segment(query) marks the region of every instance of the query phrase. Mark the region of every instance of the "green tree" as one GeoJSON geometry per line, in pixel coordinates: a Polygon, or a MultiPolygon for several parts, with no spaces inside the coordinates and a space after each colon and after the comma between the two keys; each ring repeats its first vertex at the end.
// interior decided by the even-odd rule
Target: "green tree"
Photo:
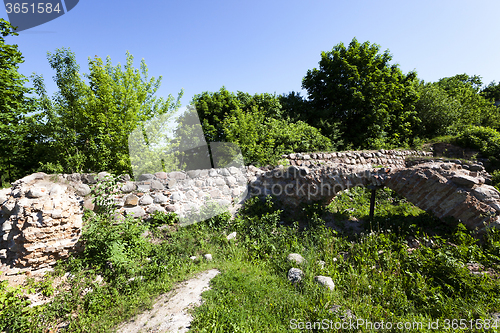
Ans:
{"type": "Polygon", "coordinates": [[[281,103],[283,111],[283,117],[285,117],[290,121],[294,122],[299,120],[303,121],[307,123],[312,123],[314,119],[313,118],[314,113],[310,112],[310,108],[309,101],[303,97],[298,92],[293,91],[289,93],[279,96],[279,102],[281,103]]]}
{"type": "Polygon", "coordinates": [[[416,133],[420,138],[430,138],[442,135],[453,134],[453,126],[458,118],[461,106],[460,102],[456,99],[449,96],[445,89],[436,83],[424,83],[423,81],[418,85],[419,99],[415,104],[416,110],[421,123],[416,133]]]}
{"type": "Polygon", "coordinates": [[[308,118],[313,120],[310,124],[321,129],[323,134],[333,140],[337,126],[346,144],[358,148],[368,148],[383,147],[389,145],[403,145],[408,144],[419,121],[414,108],[414,102],[419,98],[416,89],[417,82],[415,71],[404,75],[396,64],[389,64],[392,58],[387,49],[383,54],[379,54],[380,45],[365,42],[361,44],[354,38],[347,48],[343,43],[338,44],[329,52],[322,52],[319,67],[308,71],[302,82],[302,87],[307,90],[311,108],[308,118]]]}
{"type": "Polygon", "coordinates": [[[25,153],[28,146],[25,141],[26,127],[26,114],[31,111],[34,106],[34,101],[29,96],[31,89],[24,86],[28,79],[18,72],[19,64],[24,62],[24,58],[16,45],[7,44],[4,37],[10,36],[17,36],[15,29],[11,24],[3,19],[0,19],[0,128],[0,171],[1,175],[0,184],[5,181],[9,182],[24,175],[29,166],[25,153]]]}
{"type": "Polygon", "coordinates": [[[448,77],[440,79],[437,84],[445,90],[450,97],[457,100],[460,104],[459,113],[455,125],[459,131],[470,125],[481,126],[486,126],[494,128],[499,128],[500,124],[500,113],[499,109],[495,107],[491,101],[486,99],[480,92],[482,84],[480,76],[469,76],[466,74],[459,74],[452,77],[448,77]]]}
{"type": "Polygon", "coordinates": [[[239,109],[247,112],[255,108],[262,111],[267,117],[282,118],[282,109],[278,97],[267,93],[253,95],[239,91],[235,94],[223,87],[217,92],[204,92],[193,97],[192,103],[195,107],[202,125],[203,130],[207,142],[221,142],[226,141],[226,134],[222,127],[222,120],[232,115],[239,109]]]}
{"type": "Polygon", "coordinates": [[[34,75],[33,81],[39,97],[39,112],[35,117],[34,129],[38,136],[39,150],[50,150],[51,154],[40,162],[44,170],[55,172],[109,171],[115,173],[131,173],[128,140],[129,135],[134,129],[155,116],[172,112],[179,105],[180,93],[176,103],[170,94],[166,100],[154,96],[161,83],[161,77],[148,79],[148,69],[143,59],[140,70],[133,68],[133,57],[127,52],[126,63],[123,69],[120,65],[112,66],[109,56],[104,64],[101,58],[89,59],[89,74],[85,75],[89,82],[88,84],[81,78],[74,54],[68,49],[59,49],[54,54],[48,53],[49,64],[57,72],[54,78],[59,90],[51,100],[46,93],[42,77],[34,75]]]}
{"type": "Polygon", "coordinates": [[[481,94],[485,99],[489,100],[494,103],[496,102],[500,102],[500,81],[497,85],[493,80],[489,85],[482,89],[481,94]]]}
{"type": "MultiPolygon", "coordinates": [[[[239,146],[243,155],[245,164],[254,164],[259,165],[276,164],[283,154],[287,153],[326,150],[334,149],[335,145],[327,138],[322,135],[319,130],[301,121],[294,121],[282,106],[280,101],[281,97],[265,93],[252,95],[243,92],[231,93],[223,87],[217,92],[211,93],[207,92],[197,95],[193,98],[193,103],[199,116],[205,137],[212,153],[214,152],[214,142],[230,142],[239,146]]],[[[230,150],[230,146],[223,146],[225,150],[230,150]]],[[[228,152],[228,156],[235,155],[228,152]]]]}
{"type": "Polygon", "coordinates": [[[225,133],[227,141],[236,143],[240,148],[246,164],[252,164],[261,166],[266,165],[276,165],[280,159],[282,154],[286,154],[298,152],[328,151],[336,148],[329,139],[322,135],[319,130],[301,121],[294,123],[289,122],[286,120],[268,117],[265,112],[254,107],[251,111],[245,112],[238,108],[232,115],[225,118],[222,125],[225,133]]]}

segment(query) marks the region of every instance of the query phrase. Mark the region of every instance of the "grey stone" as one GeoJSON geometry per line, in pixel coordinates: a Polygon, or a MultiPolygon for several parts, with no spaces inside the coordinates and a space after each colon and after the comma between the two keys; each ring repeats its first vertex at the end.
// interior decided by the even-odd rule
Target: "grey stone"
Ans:
{"type": "Polygon", "coordinates": [[[185,174],[182,172],[177,171],[169,173],[169,178],[171,179],[182,180],[186,179],[186,174],[185,174]]]}
{"type": "Polygon", "coordinates": [[[133,191],[136,190],[136,186],[134,182],[127,181],[121,188],[121,191],[125,193],[128,193],[133,191]]]}
{"type": "Polygon", "coordinates": [[[205,254],[204,257],[207,261],[212,261],[213,259],[211,254],[205,254]]]}
{"type": "Polygon", "coordinates": [[[107,172],[101,172],[97,174],[97,177],[99,181],[101,181],[105,179],[107,177],[111,176],[111,174],[107,172]]]}
{"type": "Polygon", "coordinates": [[[145,214],[143,207],[137,206],[136,207],[130,208],[124,208],[124,211],[126,215],[130,216],[130,215],[137,219],[137,217],[142,218],[145,214]]]}
{"type": "Polygon", "coordinates": [[[81,180],[81,175],[78,173],[74,173],[72,174],[68,174],[66,177],[67,180],[71,182],[80,182],[81,180]]]}
{"type": "Polygon", "coordinates": [[[54,209],[51,214],[52,218],[58,219],[62,217],[62,211],[59,209],[54,209]]]}
{"type": "Polygon", "coordinates": [[[155,177],[159,179],[166,179],[168,178],[168,174],[165,172],[157,172],[156,174],[155,172],[155,177]]]}
{"type": "Polygon", "coordinates": [[[125,182],[130,181],[131,178],[129,174],[123,174],[118,177],[120,178],[118,178],[120,182],[125,182]]]}
{"type": "Polygon", "coordinates": [[[225,168],[219,170],[219,174],[223,176],[229,176],[230,174],[230,172],[225,168]]]}
{"type": "Polygon", "coordinates": [[[303,276],[303,271],[297,268],[290,268],[287,275],[288,280],[293,283],[297,283],[301,281],[303,276]]]}
{"type": "Polygon", "coordinates": [[[9,217],[14,211],[16,206],[16,203],[11,201],[3,204],[1,208],[2,210],[2,212],[5,217],[9,217]]]}
{"type": "Polygon", "coordinates": [[[2,231],[6,232],[7,231],[11,230],[13,226],[13,221],[9,220],[5,221],[2,225],[2,231]]]}
{"type": "Polygon", "coordinates": [[[177,192],[173,192],[171,195],[171,200],[174,201],[178,201],[185,200],[185,196],[182,192],[178,191],[177,192]]]}
{"type": "Polygon", "coordinates": [[[315,276],[314,279],[316,282],[330,289],[330,290],[334,290],[335,286],[335,285],[331,277],[323,276],[315,276]]]}
{"type": "Polygon", "coordinates": [[[153,203],[153,198],[149,195],[145,195],[140,198],[139,203],[141,205],[149,205],[153,203]]]}
{"type": "Polygon", "coordinates": [[[200,170],[189,170],[188,172],[187,170],[187,175],[191,178],[198,178],[200,174],[200,170]]]}
{"type": "Polygon", "coordinates": [[[230,240],[236,238],[237,233],[235,232],[230,233],[227,237],[226,236],[227,240],[230,240]]]}
{"type": "Polygon", "coordinates": [[[93,174],[82,174],[81,177],[83,183],[88,184],[96,184],[97,182],[96,176],[93,174]]]}
{"type": "Polygon", "coordinates": [[[31,198],[38,198],[43,196],[47,194],[47,191],[45,187],[34,187],[29,190],[27,195],[31,198]]]}
{"type": "Polygon", "coordinates": [[[464,175],[454,175],[451,179],[452,182],[458,185],[461,185],[469,188],[474,186],[475,185],[479,184],[479,181],[476,179],[472,177],[464,175]]]}
{"type": "Polygon", "coordinates": [[[161,204],[166,204],[170,201],[168,197],[165,196],[161,193],[157,193],[154,198],[154,203],[161,204]]]}
{"type": "Polygon", "coordinates": [[[151,185],[149,184],[138,184],[137,187],[137,191],[142,192],[149,192],[150,188],[151,190],[151,185]]]}
{"type": "Polygon", "coordinates": [[[240,170],[238,168],[234,167],[230,167],[228,168],[229,172],[233,175],[241,173],[240,172],[240,170]]]}
{"type": "Polygon", "coordinates": [[[166,213],[166,211],[163,207],[156,205],[151,205],[146,209],[146,213],[150,214],[154,214],[157,211],[161,212],[166,213]]]}
{"type": "Polygon", "coordinates": [[[483,171],[484,169],[484,167],[482,165],[478,164],[474,164],[469,167],[470,172],[471,171],[483,171]]]}
{"type": "Polygon", "coordinates": [[[86,184],[77,184],[74,186],[76,194],[80,195],[81,196],[86,196],[91,193],[91,191],[90,187],[86,184]]]}
{"type": "Polygon", "coordinates": [[[227,178],[226,176],[226,182],[228,186],[235,186],[236,184],[236,178],[232,176],[228,176],[227,178]]]}
{"type": "Polygon", "coordinates": [[[137,181],[143,181],[152,180],[154,177],[154,175],[150,174],[142,174],[138,176],[137,181]]]}
{"type": "Polygon", "coordinates": [[[495,187],[488,185],[483,185],[481,186],[476,188],[472,190],[472,192],[477,199],[487,201],[495,200],[499,200],[500,198],[500,193],[495,187]]]}
{"type": "Polygon", "coordinates": [[[164,185],[159,181],[158,180],[154,180],[152,181],[151,182],[151,189],[154,190],[162,190],[164,189],[164,185]]]}
{"type": "Polygon", "coordinates": [[[215,185],[220,186],[226,185],[226,183],[223,178],[216,178],[215,181],[215,185]]]}
{"type": "Polygon", "coordinates": [[[300,254],[294,253],[292,253],[287,256],[287,260],[291,262],[298,263],[296,264],[301,264],[305,262],[305,260],[300,254]]]}

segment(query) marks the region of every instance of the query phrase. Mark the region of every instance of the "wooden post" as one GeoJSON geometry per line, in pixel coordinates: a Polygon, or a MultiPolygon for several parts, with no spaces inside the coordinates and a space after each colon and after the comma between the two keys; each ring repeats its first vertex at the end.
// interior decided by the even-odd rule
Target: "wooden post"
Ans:
{"type": "Polygon", "coordinates": [[[370,214],[369,212],[370,223],[373,223],[374,213],[375,203],[376,191],[376,187],[374,186],[369,186],[369,187],[371,190],[370,207],[370,214]]]}

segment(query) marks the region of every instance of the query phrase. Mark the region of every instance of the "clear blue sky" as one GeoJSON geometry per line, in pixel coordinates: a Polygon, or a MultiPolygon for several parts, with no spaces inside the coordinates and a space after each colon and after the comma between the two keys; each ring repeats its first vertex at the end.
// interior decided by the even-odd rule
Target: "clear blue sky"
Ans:
{"type": "MultiPolygon", "coordinates": [[[[162,86],[156,95],[166,97],[169,93],[175,96],[184,87],[183,105],[188,104],[193,95],[206,91],[217,91],[224,85],[230,91],[241,91],[251,93],[287,93],[291,91],[301,91],[301,81],[308,69],[317,67],[321,51],[328,51],[340,42],[347,44],[355,37],[361,42],[367,41],[381,45],[381,51],[389,49],[395,63],[405,72],[416,70],[420,79],[431,81],[461,73],[481,76],[485,84],[495,80],[500,81],[499,57],[500,53],[500,1],[496,0],[435,0],[403,1],[399,0],[305,1],[288,0],[284,1],[172,0],[140,1],[120,0],[80,0],[79,4],[67,14],[45,24],[20,32],[19,36],[5,38],[8,44],[17,44],[25,59],[25,63],[20,65],[20,72],[28,77],[33,71],[44,76],[48,92],[52,95],[57,90],[52,78],[54,74],[47,60],[47,53],[63,47],[72,49],[83,72],[88,72],[88,57],[101,56],[104,60],[109,54],[114,66],[118,63],[124,64],[127,49],[134,57],[134,65],[138,68],[142,57],[147,63],[150,76],[163,76],[162,86]]],[[[8,19],[4,6],[0,17],[8,19]]]]}

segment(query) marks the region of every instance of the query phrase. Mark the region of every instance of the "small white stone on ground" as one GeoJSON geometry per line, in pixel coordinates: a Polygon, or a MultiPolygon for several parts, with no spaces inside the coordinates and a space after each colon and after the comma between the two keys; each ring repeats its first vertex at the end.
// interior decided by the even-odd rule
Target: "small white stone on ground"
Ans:
{"type": "Polygon", "coordinates": [[[334,290],[335,286],[333,281],[331,277],[321,276],[315,276],[314,278],[316,282],[324,286],[329,288],[330,290],[334,290]]]}
{"type": "Polygon", "coordinates": [[[298,264],[301,264],[305,262],[305,260],[300,254],[294,253],[292,253],[287,256],[287,260],[290,261],[294,262],[298,264]]]}

